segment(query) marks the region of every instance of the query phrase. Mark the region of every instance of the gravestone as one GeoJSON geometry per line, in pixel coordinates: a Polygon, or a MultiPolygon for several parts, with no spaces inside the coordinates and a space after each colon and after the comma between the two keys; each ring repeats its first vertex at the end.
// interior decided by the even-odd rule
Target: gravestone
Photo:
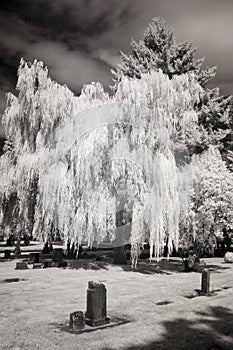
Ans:
{"type": "Polygon", "coordinates": [[[28,269],[27,263],[25,262],[17,262],[16,264],[16,268],[14,269],[20,270],[24,270],[28,269]]]}
{"type": "Polygon", "coordinates": [[[39,253],[30,253],[29,256],[30,261],[32,261],[34,263],[39,263],[40,258],[39,253]]]}
{"type": "Polygon", "coordinates": [[[110,319],[107,315],[107,304],[106,289],[104,284],[102,283],[98,283],[91,281],[88,282],[87,297],[87,310],[85,316],[85,323],[91,326],[96,327],[109,323],[110,323],[110,319]]]}
{"type": "Polygon", "coordinates": [[[45,259],[43,262],[43,268],[50,268],[52,264],[52,259],[45,259]]]}
{"type": "Polygon", "coordinates": [[[80,330],[85,328],[85,322],[84,313],[81,311],[77,311],[70,314],[70,328],[73,330],[80,330]]]}
{"type": "Polygon", "coordinates": [[[20,258],[21,256],[20,241],[20,240],[18,237],[15,249],[15,256],[16,258],[20,258]]]}
{"type": "Polygon", "coordinates": [[[49,243],[49,249],[51,253],[53,250],[53,246],[51,240],[49,243]]]}
{"type": "Polygon", "coordinates": [[[11,250],[5,250],[4,253],[4,259],[10,259],[11,255],[11,250]]]}
{"type": "Polygon", "coordinates": [[[49,244],[47,241],[44,245],[43,249],[42,250],[42,254],[49,254],[50,253],[49,244]]]}
{"type": "Polygon", "coordinates": [[[123,265],[127,265],[127,258],[125,246],[116,246],[118,247],[114,247],[113,251],[114,257],[114,263],[116,264],[123,265]]]}
{"type": "Polygon", "coordinates": [[[53,262],[58,262],[63,261],[63,253],[62,248],[54,248],[53,251],[53,262]]]}
{"type": "Polygon", "coordinates": [[[58,261],[56,264],[55,262],[56,266],[56,267],[61,268],[66,268],[67,266],[67,261],[58,261]]]}
{"type": "Polygon", "coordinates": [[[210,273],[209,269],[204,269],[202,273],[202,278],[201,289],[201,293],[207,295],[210,293],[210,273]]]}
{"type": "Polygon", "coordinates": [[[33,263],[33,269],[39,269],[43,266],[42,265],[41,263],[33,263]]]}

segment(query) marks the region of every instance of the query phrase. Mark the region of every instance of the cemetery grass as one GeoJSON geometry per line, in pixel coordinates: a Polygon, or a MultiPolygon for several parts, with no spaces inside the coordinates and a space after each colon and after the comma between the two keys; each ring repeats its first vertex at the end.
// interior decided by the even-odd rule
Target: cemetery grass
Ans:
{"type": "MultiPolygon", "coordinates": [[[[151,267],[155,273],[142,273],[142,270],[132,271],[129,267],[125,268],[108,264],[98,265],[98,269],[87,268],[68,268],[64,269],[54,268],[33,270],[30,265],[28,270],[15,270],[16,262],[21,260],[10,260],[0,263],[0,349],[29,350],[43,349],[80,350],[114,350],[118,349],[131,350],[170,349],[229,350],[233,348],[233,264],[224,264],[222,258],[204,259],[211,267],[211,290],[215,292],[210,296],[200,296],[194,291],[200,289],[201,274],[193,272],[189,273],[183,273],[180,259],[176,258],[169,262],[164,261],[151,267]],[[118,317],[126,319],[128,323],[114,327],[81,334],[73,334],[65,331],[63,326],[68,323],[70,313],[79,310],[86,311],[86,293],[87,285],[90,280],[101,281],[106,285],[108,297],[108,315],[113,318],[118,317]],[[17,278],[18,282],[6,283],[5,279],[17,278]]],[[[138,265],[143,267],[144,262],[138,265]]]]}

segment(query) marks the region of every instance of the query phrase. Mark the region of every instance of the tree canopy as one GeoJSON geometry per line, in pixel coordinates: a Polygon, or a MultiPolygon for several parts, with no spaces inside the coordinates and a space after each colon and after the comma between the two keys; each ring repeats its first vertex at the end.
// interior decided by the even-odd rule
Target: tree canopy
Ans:
{"type": "Polygon", "coordinates": [[[173,145],[174,136],[179,128],[179,133],[195,125],[197,118],[194,106],[199,101],[202,91],[193,74],[175,76],[171,80],[160,71],[143,75],[140,81],[123,78],[114,96],[109,98],[99,83],[84,86],[81,96],[75,97],[67,88],[52,81],[42,63],[35,61],[32,65],[22,61],[18,73],[18,97],[9,94],[7,108],[3,120],[7,135],[13,145],[0,159],[1,170],[5,179],[1,188],[1,202],[16,191],[18,200],[18,229],[25,230],[29,228],[29,199],[36,182],[37,197],[34,208],[33,229],[34,237],[47,239],[53,230],[58,230],[64,239],[69,239],[80,244],[85,240],[90,246],[94,241],[101,242],[108,236],[112,241],[118,239],[118,245],[130,240],[133,248],[133,261],[136,261],[138,248],[146,238],[150,240],[151,256],[155,249],[156,257],[162,253],[165,238],[167,238],[170,252],[174,244],[178,245],[180,205],[179,169],[175,161],[173,145]],[[123,223],[120,227],[116,225],[116,213],[123,211],[123,223]]]}
{"type": "Polygon", "coordinates": [[[160,18],[153,18],[142,38],[138,43],[133,40],[130,45],[131,49],[129,55],[121,52],[121,62],[116,70],[111,70],[114,76],[115,88],[121,80],[123,76],[140,79],[143,74],[152,71],[156,71],[160,69],[170,78],[190,72],[194,74],[196,81],[203,87],[205,92],[199,102],[195,107],[198,113],[198,118],[199,132],[192,136],[188,135],[185,141],[189,151],[190,155],[201,152],[208,149],[209,145],[216,145],[223,155],[224,160],[230,161],[228,157],[228,153],[233,150],[231,137],[232,133],[232,96],[221,96],[218,88],[208,89],[208,83],[216,76],[216,67],[208,67],[204,68],[204,58],[196,58],[196,50],[189,41],[179,43],[176,40],[173,29],[168,26],[164,19],[160,18]]]}

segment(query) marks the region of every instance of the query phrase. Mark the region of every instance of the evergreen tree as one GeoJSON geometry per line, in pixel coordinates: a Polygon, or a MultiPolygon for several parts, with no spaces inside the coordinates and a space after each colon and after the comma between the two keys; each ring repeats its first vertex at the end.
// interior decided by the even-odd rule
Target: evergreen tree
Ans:
{"type": "Polygon", "coordinates": [[[155,70],[161,69],[170,79],[174,76],[189,73],[193,73],[197,82],[203,87],[204,91],[203,96],[196,108],[198,115],[199,132],[194,135],[190,138],[190,134],[187,135],[185,142],[188,148],[190,155],[194,153],[199,153],[207,149],[210,144],[218,145],[223,154],[227,154],[229,145],[224,141],[228,140],[232,132],[232,128],[229,115],[232,101],[232,96],[226,97],[220,95],[219,89],[208,89],[207,85],[211,79],[215,77],[217,67],[203,68],[204,58],[200,59],[195,57],[196,49],[192,47],[191,43],[187,41],[178,44],[173,31],[162,18],[153,18],[142,38],[137,44],[133,39],[131,45],[131,51],[129,55],[121,52],[121,62],[116,71],[112,70],[116,87],[124,76],[140,79],[143,74],[155,70]]]}
{"type": "Polygon", "coordinates": [[[128,56],[121,51],[121,62],[116,71],[112,70],[116,84],[120,81],[122,76],[141,78],[142,74],[152,70],[156,70],[160,69],[171,78],[175,75],[180,75],[189,72],[193,72],[197,80],[204,88],[212,78],[214,78],[216,71],[216,67],[208,68],[201,68],[205,58],[199,59],[195,58],[196,49],[192,47],[191,43],[187,41],[181,43],[177,43],[173,31],[162,18],[153,18],[139,43],[132,40],[131,45],[131,52],[128,56]]]}

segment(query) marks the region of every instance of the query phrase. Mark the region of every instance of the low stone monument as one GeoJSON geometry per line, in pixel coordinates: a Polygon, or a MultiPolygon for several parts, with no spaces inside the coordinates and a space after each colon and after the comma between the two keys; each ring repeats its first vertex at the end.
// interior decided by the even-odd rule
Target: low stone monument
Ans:
{"type": "Polygon", "coordinates": [[[211,294],[210,293],[210,270],[206,268],[205,268],[202,273],[201,288],[201,293],[205,295],[211,294]]]}
{"type": "Polygon", "coordinates": [[[52,259],[47,259],[43,260],[43,268],[50,268],[52,265],[52,259]]]}
{"type": "Polygon", "coordinates": [[[76,311],[70,314],[70,329],[77,331],[77,330],[81,330],[85,328],[85,322],[84,313],[81,311],[76,311]]]}
{"type": "Polygon", "coordinates": [[[33,269],[38,269],[42,268],[42,263],[33,263],[33,269]]]}
{"type": "Polygon", "coordinates": [[[110,323],[110,319],[107,315],[107,302],[106,289],[104,284],[102,283],[98,283],[91,281],[88,282],[87,297],[87,310],[85,314],[85,320],[86,324],[90,326],[97,327],[105,324],[110,323]]]}
{"type": "Polygon", "coordinates": [[[11,250],[5,250],[4,253],[4,259],[10,259],[11,255],[11,250]]]}
{"type": "Polygon", "coordinates": [[[17,262],[16,264],[16,268],[14,269],[20,270],[24,270],[28,269],[27,263],[25,262],[17,262]]]}

